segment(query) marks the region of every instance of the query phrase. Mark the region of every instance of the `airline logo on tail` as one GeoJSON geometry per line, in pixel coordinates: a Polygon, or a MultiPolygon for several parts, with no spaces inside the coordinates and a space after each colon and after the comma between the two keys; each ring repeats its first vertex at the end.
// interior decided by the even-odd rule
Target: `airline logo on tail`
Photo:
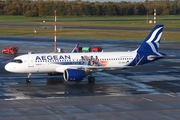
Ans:
{"type": "Polygon", "coordinates": [[[141,52],[156,53],[154,54],[159,55],[162,56],[160,55],[162,54],[158,53],[159,45],[161,38],[163,29],[163,25],[156,25],[146,38],[145,40],[139,48],[138,50],[139,54],[141,52]]]}
{"type": "Polygon", "coordinates": [[[163,27],[159,27],[161,28],[156,29],[152,34],[150,38],[146,41],[147,45],[148,43],[149,45],[150,46],[152,51],[158,55],[162,55],[159,53],[157,52],[159,51],[157,51],[159,47],[160,37],[161,39],[162,31],[163,27]]]}

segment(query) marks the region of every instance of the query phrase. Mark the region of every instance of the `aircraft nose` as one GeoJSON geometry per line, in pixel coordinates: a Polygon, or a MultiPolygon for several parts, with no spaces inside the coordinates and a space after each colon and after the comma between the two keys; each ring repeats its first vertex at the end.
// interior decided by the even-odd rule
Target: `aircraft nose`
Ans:
{"type": "Polygon", "coordinates": [[[11,71],[12,68],[10,64],[8,64],[10,63],[6,64],[4,68],[6,69],[4,70],[11,72],[12,70],[11,71]]]}

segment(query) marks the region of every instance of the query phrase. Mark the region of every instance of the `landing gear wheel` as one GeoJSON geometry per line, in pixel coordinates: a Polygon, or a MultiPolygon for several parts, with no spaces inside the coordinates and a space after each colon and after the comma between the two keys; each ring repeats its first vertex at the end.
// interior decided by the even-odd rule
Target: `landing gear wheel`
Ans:
{"type": "Polygon", "coordinates": [[[31,82],[30,78],[27,78],[26,81],[26,83],[30,83],[31,82]]]}
{"type": "Polygon", "coordinates": [[[29,73],[28,76],[27,80],[26,78],[26,83],[30,83],[31,82],[30,77],[31,77],[31,73],[29,73]]]}
{"type": "Polygon", "coordinates": [[[94,83],[95,82],[95,78],[93,76],[89,76],[88,79],[89,83],[94,83]]]}

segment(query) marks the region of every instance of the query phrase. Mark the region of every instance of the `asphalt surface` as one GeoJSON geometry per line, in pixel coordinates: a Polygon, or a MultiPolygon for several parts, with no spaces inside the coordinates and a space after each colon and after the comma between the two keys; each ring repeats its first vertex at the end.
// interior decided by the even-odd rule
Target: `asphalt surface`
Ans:
{"type": "MultiPolygon", "coordinates": [[[[8,55],[0,54],[0,119],[5,119],[9,120],[13,119],[31,120],[29,119],[60,120],[122,120],[137,120],[141,119],[152,120],[176,120],[180,119],[180,62],[180,55],[179,53],[180,47],[180,42],[173,42],[161,41],[161,43],[159,51],[167,54],[167,57],[158,61],[130,69],[94,73],[96,80],[93,84],[88,83],[87,78],[80,82],[64,82],[62,76],[48,76],[45,74],[33,74],[31,78],[31,84],[26,84],[26,74],[15,74],[4,71],[4,65],[13,59],[16,55],[8,55]]],[[[63,48],[65,52],[70,52],[74,46],[78,43],[82,46],[87,46],[91,47],[96,46],[101,46],[104,51],[123,51],[134,50],[141,44],[141,40],[137,41],[129,40],[131,41],[119,40],[103,40],[81,39],[58,38],[57,43],[59,47],[63,48]]],[[[49,52],[54,50],[53,45],[53,38],[31,37],[12,37],[0,36],[0,48],[7,47],[11,45],[18,46],[20,48],[18,55],[24,54],[30,51],[41,53],[42,52],[49,52]]]]}

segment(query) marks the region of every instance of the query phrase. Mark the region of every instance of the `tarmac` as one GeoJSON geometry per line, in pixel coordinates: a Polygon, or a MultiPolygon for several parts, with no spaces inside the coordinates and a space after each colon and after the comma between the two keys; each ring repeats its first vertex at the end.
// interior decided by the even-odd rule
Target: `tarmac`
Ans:
{"type": "MultiPolygon", "coordinates": [[[[180,120],[180,73],[180,55],[179,53],[180,47],[180,42],[173,42],[161,41],[160,47],[159,51],[167,54],[167,57],[158,61],[130,69],[94,73],[96,80],[93,84],[88,83],[87,78],[80,82],[64,82],[62,76],[49,76],[45,74],[33,74],[31,78],[31,84],[26,84],[26,74],[16,74],[10,73],[4,70],[4,65],[10,61],[16,56],[27,53],[30,51],[41,52],[49,52],[54,50],[53,45],[53,38],[33,37],[14,37],[0,36],[0,48],[7,47],[11,45],[19,46],[19,53],[16,55],[8,55],[0,54],[0,119],[7,120],[17,119],[22,120],[42,119],[47,120],[142,120],[180,120]]],[[[100,45],[103,49],[103,51],[123,51],[134,50],[141,44],[142,40],[137,41],[129,40],[103,40],[103,44],[100,39],[78,39],[58,38],[57,41],[58,46],[63,48],[66,52],[70,52],[74,46],[78,43],[82,46],[91,47],[100,45]]]]}

